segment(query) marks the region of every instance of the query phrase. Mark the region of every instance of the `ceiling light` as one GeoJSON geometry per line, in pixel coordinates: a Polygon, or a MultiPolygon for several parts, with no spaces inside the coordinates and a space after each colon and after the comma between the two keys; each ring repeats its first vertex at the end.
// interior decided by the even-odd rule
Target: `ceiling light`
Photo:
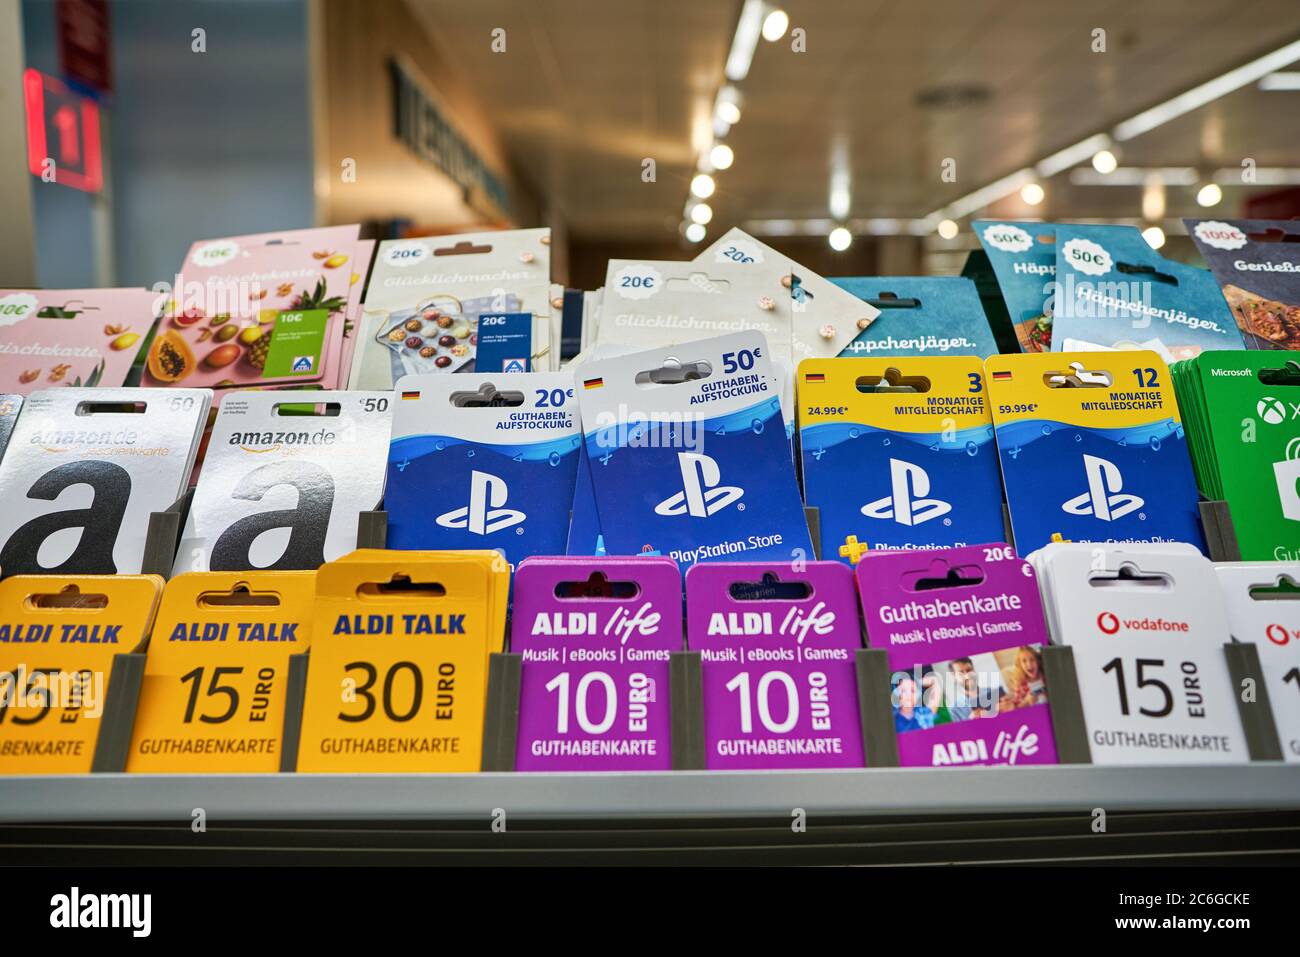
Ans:
{"type": "Polygon", "coordinates": [[[833,229],[828,236],[828,242],[832,249],[836,251],[843,251],[849,248],[852,242],[852,235],[849,230],[841,226],[833,229]]]}
{"type": "Polygon", "coordinates": [[[1045,197],[1045,193],[1041,185],[1036,182],[1028,182],[1020,189],[1020,194],[1022,201],[1031,206],[1036,206],[1040,204],[1045,197]]]}
{"type": "Polygon", "coordinates": [[[1300,91],[1300,72],[1276,72],[1263,76],[1259,82],[1259,89],[1265,91],[1300,91]]]}
{"type": "Polygon", "coordinates": [[[1166,211],[1166,193],[1164,181],[1159,176],[1151,176],[1143,189],[1141,204],[1143,218],[1150,220],[1156,220],[1164,218],[1166,211]]]}
{"type": "Polygon", "coordinates": [[[1218,205],[1221,201],[1223,197],[1222,189],[1215,183],[1211,182],[1201,187],[1197,194],[1196,199],[1197,203],[1203,207],[1212,207],[1218,205]]]}
{"type": "Polygon", "coordinates": [[[1156,177],[1168,186],[1193,186],[1200,182],[1200,175],[1194,167],[1117,167],[1113,172],[1104,175],[1092,169],[1082,168],[1071,171],[1069,179],[1073,185],[1088,186],[1143,186],[1156,177]]]}
{"type": "Polygon", "coordinates": [[[717,117],[730,126],[739,122],[741,115],[740,109],[735,103],[729,102],[720,102],[716,108],[717,117]]]}
{"type": "Polygon", "coordinates": [[[1109,137],[1104,134],[1097,134],[1059,151],[1039,161],[1034,167],[1039,179],[1046,179],[1086,162],[1100,150],[1106,149],[1112,145],[1109,137]]]}
{"type": "MultiPolygon", "coordinates": [[[[1257,167],[1252,170],[1252,177],[1248,185],[1272,186],[1293,185],[1300,185],[1300,168],[1266,167],[1257,167]]],[[[1241,167],[1229,167],[1216,170],[1213,177],[1214,181],[1223,185],[1241,185],[1246,184],[1241,167]]]]}
{"type": "Polygon", "coordinates": [[[733,82],[743,81],[748,74],[763,23],[764,7],[762,0],[745,0],[740,15],[725,66],[726,77],[733,82]]]}
{"type": "Polygon", "coordinates": [[[1142,236],[1151,248],[1157,250],[1161,248],[1165,244],[1166,238],[1164,231],[1158,226],[1153,225],[1147,228],[1142,231],[1142,236]]]}
{"type": "Polygon", "coordinates": [[[702,225],[706,225],[711,221],[713,214],[711,207],[706,203],[701,202],[693,205],[690,209],[689,215],[693,222],[702,225]]]}
{"type": "Polygon", "coordinates": [[[1031,169],[1023,169],[978,189],[950,203],[943,209],[932,215],[957,219],[962,218],[986,207],[999,200],[1016,192],[1026,183],[1033,180],[1034,174],[1031,169]]]}
{"type": "Polygon", "coordinates": [[[1112,151],[1104,149],[1093,155],[1091,163],[1096,172],[1103,175],[1107,175],[1112,173],[1118,168],[1118,162],[1116,157],[1112,151]]]}
{"type": "Polygon", "coordinates": [[[950,219],[944,219],[938,225],[937,232],[940,237],[946,240],[954,239],[959,234],[959,227],[956,222],[950,219]]]}
{"type": "Polygon", "coordinates": [[[761,32],[764,39],[770,42],[774,42],[781,39],[785,34],[789,26],[789,16],[780,8],[770,11],[763,22],[761,32]]]}
{"type": "Polygon", "coordinates": [[[1118,141],[1129,140],[1232,92],[1300,59],[1300,40],[1296,40],[1266,55],[1234,69],[1151,108],[1117,125],[1111,135],[1118,141]]]}
{"type": "Polygon", "coordinates": [[[732,164],[734,160],[734,153],[731,147],[725,144],[717,144],[711,150],[709,154],[709,160],[713,167],[718,170],[724,170],[729,168],[732,164]]]}
{"type": "Polygon", "coordinates": [[[692,243],[697,243],[703,240],[706,234],[706,228],[703,224],[692,222],[685,228],[685,236],[688,241],[692,243]]]}
{"type": "Polygon", "coordinates": [[[699,173],[691,179],[690,190],[693,195],[701,199],[706,199],[714,193],[716,186],[715,182],[710,175],[703,173],[699,173]]]}

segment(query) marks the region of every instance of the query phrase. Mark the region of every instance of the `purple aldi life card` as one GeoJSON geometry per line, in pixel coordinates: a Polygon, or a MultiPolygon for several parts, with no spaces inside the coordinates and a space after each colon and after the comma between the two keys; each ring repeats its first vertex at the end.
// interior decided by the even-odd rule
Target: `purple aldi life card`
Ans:
{"type": "Polygon", "coordinates": [[[624,558],[543,557],[524,559],[515,575],[511,649],[523,656],[516,761],[517,771],[665,770],[671,769],[669,652],[682,650],[681,575],[674,560],[660,557],[624,558]]]}
{"type": "Polygon", "coordinates": [[[708,770],[863,767],[864,757],[857,694],[854,654],[862,642],[850,567],[838,562],[807,562],[797,574],[785,563],[704,563],[691,566],[686,575],[688,648],[702,654],[704,729],[708,770]]]}
{"type": "Polygon", "coordinates": [[[857,566],[858,587],[870,647],[886,649],[892,673],[890,691],[901,766],[943,766],[1056,763],[1057,757],[1040,650],[1048,641],[1034,568],[1004,543],[920,551],[869,552],[857,566]]]}

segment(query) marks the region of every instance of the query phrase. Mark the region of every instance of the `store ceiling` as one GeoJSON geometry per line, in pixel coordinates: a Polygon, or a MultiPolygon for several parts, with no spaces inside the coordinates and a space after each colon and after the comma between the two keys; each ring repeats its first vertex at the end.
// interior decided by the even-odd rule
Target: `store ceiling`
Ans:
{"type": "MultiPolygon", "coordinates": [[[[710,234],[750,220],[827,218],[831,168],[841,156],[851,180],[851,217],[923,217],[946,203],[1300,36],[1300,4],[1292,0],[1186,0],[1140,3],[1122,0],[1066,5],[1023,0],[935,2],[784,0],[793,26],[806,29],[807,53],[792,53],[789,40],[760,44],[748,76],[738,87],[744,98],[741,120],[726,138],[737,156],[733,168],[719,174],[710,234]],[[985,97],[964,105],[943,105],[945,97],[973,88],[985,97]],[[1092,30],[1107,30],[1107,53],[1091,52],[1092,30]],[[941,182],[941,163],[955,158],[957,182],[941,182]]],[[[488,2],[409,0],[449,64],[464,77],[496,124],[520,174],[560,206],[572,232],[582,238],[648,238],[677,230],[700,146],[701,122],[710,115],[740,7],[740,0],[655,0],[488,2]],[[491,52],[493,29],[506,29],[507,52],[491,52]],[[657,182],[642,182],[642,159],[656,159],[657,182]]],[[[1121,166],[1235,168],[1248,156],[1261,167],[1300,167],[1300,92],[1263,92],[1253,84],[1122,145],[1121,166]]],[[[999,216],[1030,214],[1047,218],[1130,217],[1140,215],[1140,188],[1071,186],[1068,173],[1046,181],[1047,202],[1031,210],[1014,197],[995,207],[999,216]]],[[[1168,216],[1201,214],[1191,186],[1167,190],[1168,216]]],[[[1224,214],[1238,209],[1246,188],[1225,186],[1224,214]]]]}

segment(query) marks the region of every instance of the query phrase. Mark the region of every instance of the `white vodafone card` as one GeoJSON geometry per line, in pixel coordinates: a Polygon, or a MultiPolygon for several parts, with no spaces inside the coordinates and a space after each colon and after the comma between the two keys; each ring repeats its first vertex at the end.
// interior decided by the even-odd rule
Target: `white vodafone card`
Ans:
{"type": "Polygon", "coordinates": [[[1223,649],[1231,636],[1213,565],[1198,553],[1134,544],[1054,543],[1036,552],[1034,564],[1051,599],[1054,643],[1072,646],[1093,762],[1099,764],[1224,764],[1250,760],[1223,649]]]}
{"type": "Polygon", "coordinates": [[[1243,562],[1216,564],[1215,569],[1221,585],[1232,634],[1237,641],[1253,643],[1259,655],[1265,686],[1276,723],[1284,759],[1289,762],[1300,763],[1300,563],[1243,562]]]}

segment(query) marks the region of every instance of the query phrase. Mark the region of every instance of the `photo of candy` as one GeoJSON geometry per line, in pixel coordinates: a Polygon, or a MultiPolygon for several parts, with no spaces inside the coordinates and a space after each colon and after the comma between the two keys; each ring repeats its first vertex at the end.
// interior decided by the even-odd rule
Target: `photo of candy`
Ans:
{"type": "Polygon", "coordinates": [[[454,357],[463,357],[468,354],[468,346],[462,344],[452,347],[451,352],[454,357]]]}
{"type": "Polygon", "coordinates": [[[450,365],[452,361],[450,357],[445,355],[435,358],[435,366],[439,368],[445,368],[450,365]]]}
{"type": "Polygon", "coordinates": [[[423,323],[419,320],[414,318],[407,321],[404,325],[405,329],[409,332],[416,333],[422,331],[423,323]]]}
{"type": "Polygon", "coordinates": [[[402,342],[406,336],[405,332],[401,327],[395,328],[388,333],[387,338],[393,342],[402,342]]]}
{"type": "Polygon", "coordinates": [[[470,328],[468,324],[463,322],[458,324],[451,330],[451,334],[457,339],[463,339],[468,337],[470,333],[470,328]]]}
{"type": "Polygon", "coordinates": [[[437,350],[431,346],[426,346],[420,349],[419,353],[422,358],[431,358],[435,355],[437,350]]]}
{"type": "Polygon", "coordinates": [[[439,320],[441,315],[437,310],[434,309],[424,310],[423,319],[431,322],[439,320]]]}
{"type": "Polygon", "coordinates": [[[452,325],[454,320],[451,317],[444,314],[437,314],[436,318],[436,322],[439,327],[444,329],[448,328],[452,325]]]}
{"type": "Polygon", "coordinates": [[[411,336],[405,340],[406,347],[410,349],[418,349],[422,347],[425,341],[419,336],[411,336]]]}
{"type": "Polygon", "coordinates": [[[454,345],[456,341],[454,337],[450,335],[441,335],[438,340],[438,345],[448,348],[454,345]]]}

